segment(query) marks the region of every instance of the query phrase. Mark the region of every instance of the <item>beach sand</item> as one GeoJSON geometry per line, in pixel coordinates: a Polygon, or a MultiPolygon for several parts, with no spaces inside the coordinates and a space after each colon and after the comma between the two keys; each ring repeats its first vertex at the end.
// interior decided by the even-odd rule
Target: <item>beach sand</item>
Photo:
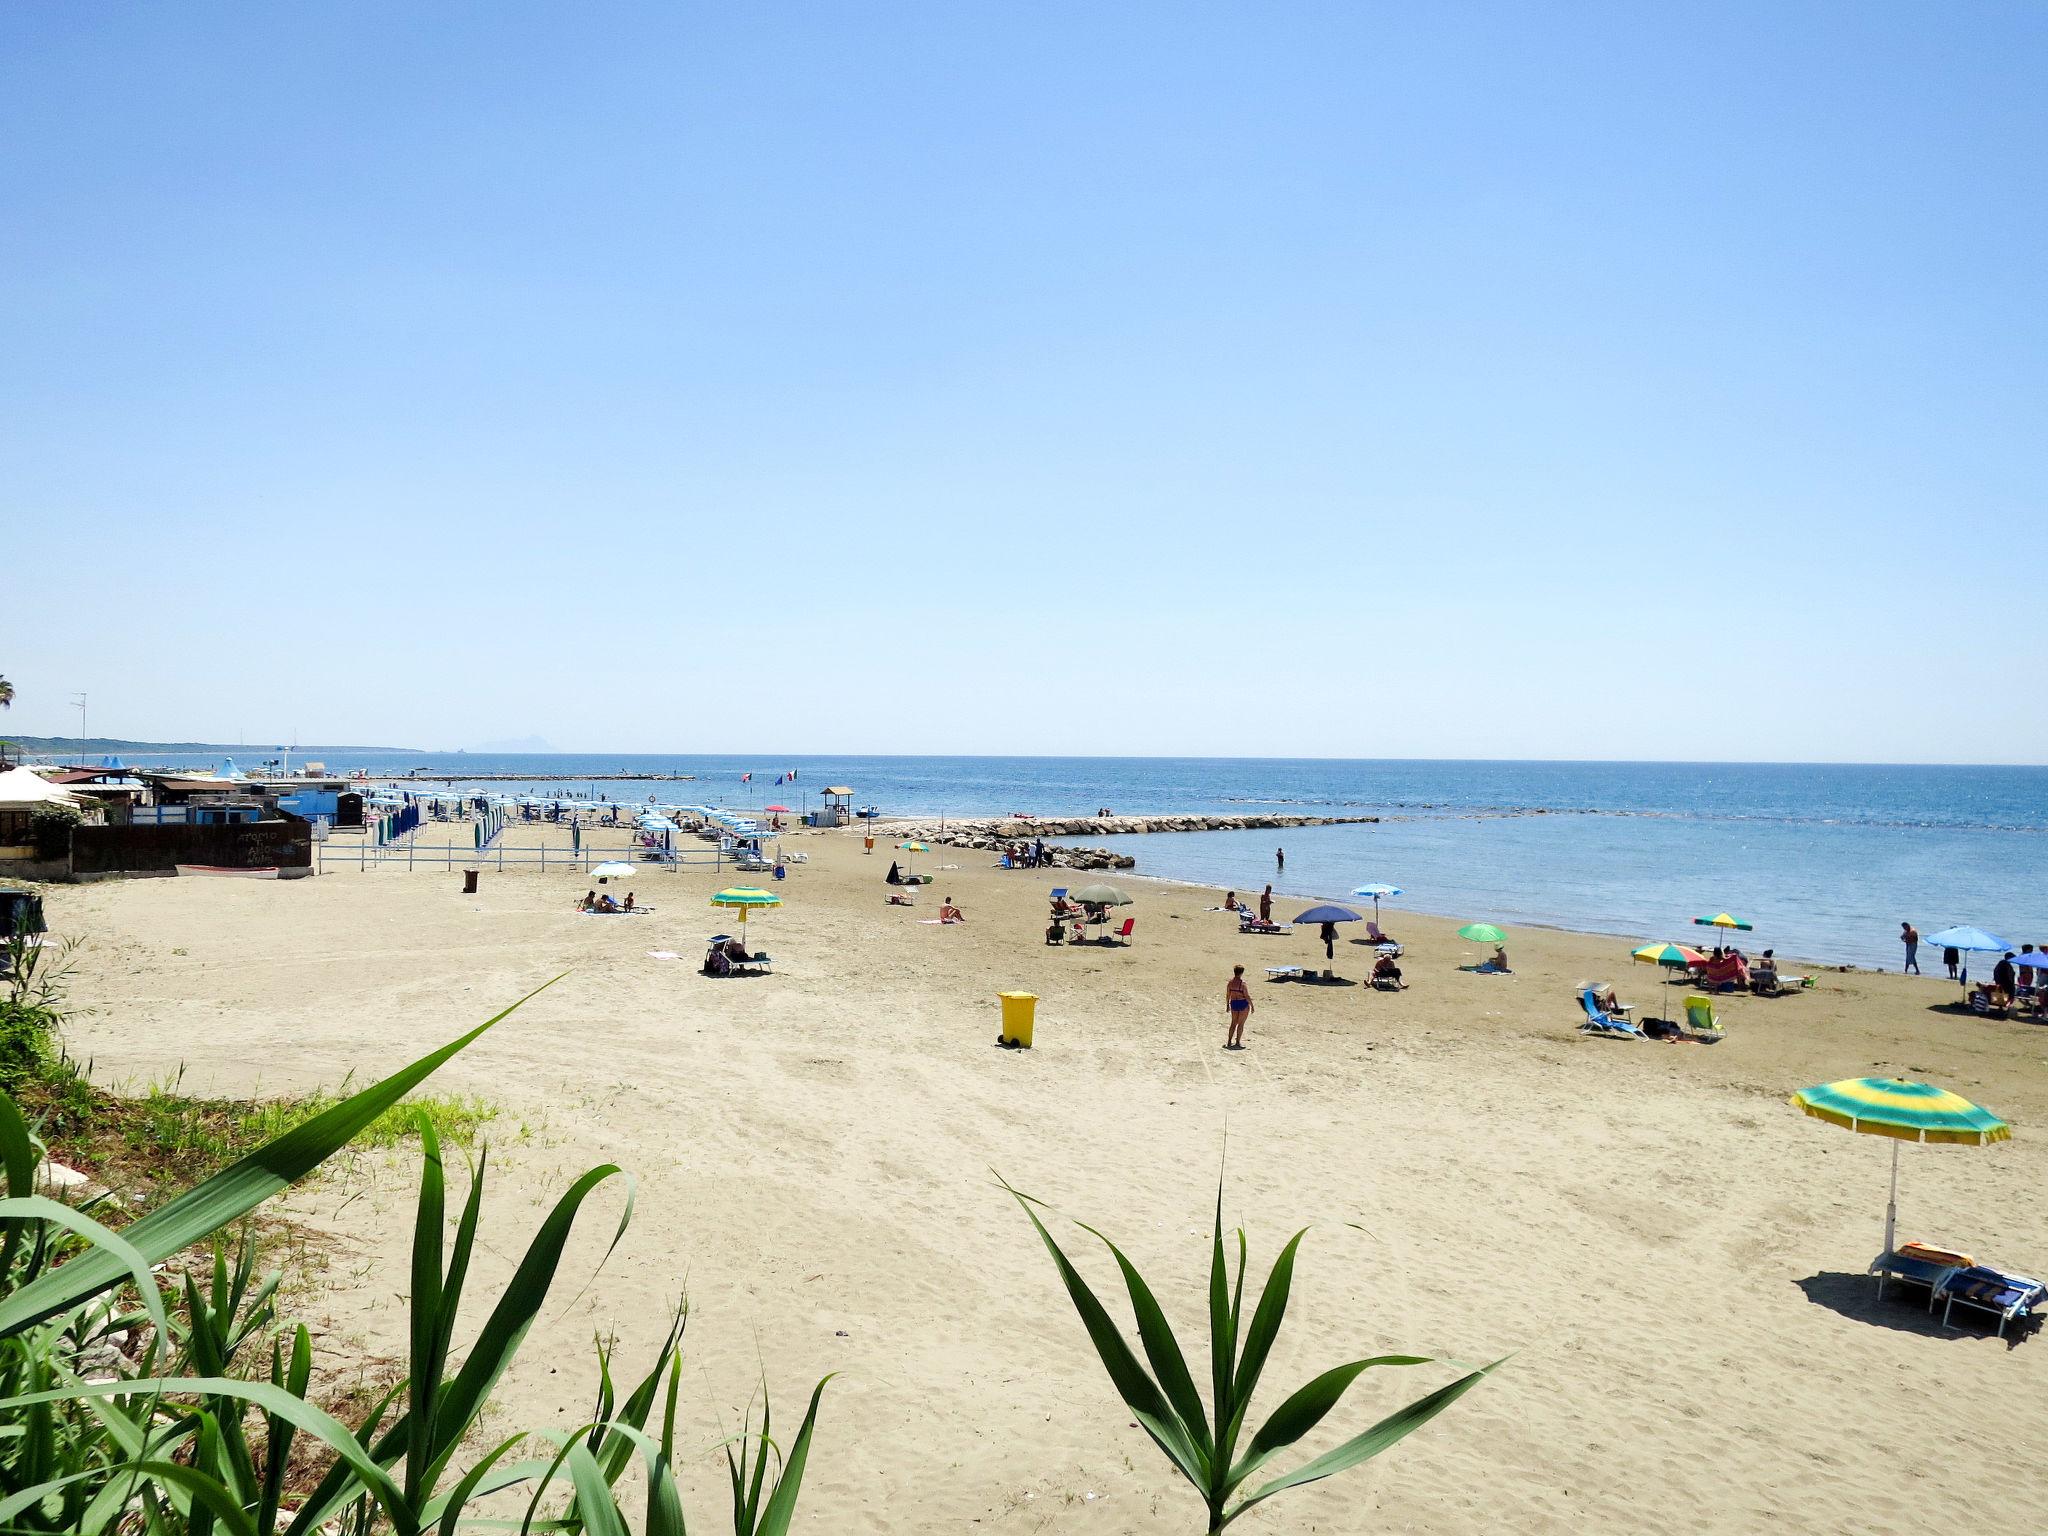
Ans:
{"type": "MultiPolygon", "coordinates": [[[[2048,1501],[2048,1345],[1940,1329],[1915,1303],[1874,1299],[1890,1144],[1804,1118],[1786,1099],[1802,1085],[1865,1074],[1929,1078],[2000,1111],[2016,1139],[1990,1148],[1905,1147],[1899,1230],[2038,1274],[2048,1265],[2048,1030],[1958,1015],[1947,982],[1828,972],[1814,995],[1722,1001],[1729,1037],[1714,1047],[1604,1042],[1578,1036],[1574,984],[1609,977],[1650,1012],[1666,994],[1620,939],[1514,931],[1509,978],[1458,972],[1481,955],[1446,922],[1388,909],[1411,989],[1265,984],[1265,965],[1322,962],[1314,937],[1241,939],[1211,893],[1118,877],[1138,898],[1130,948],[1045,948],[1045,891],[1067,872],[1003,873],[964,849],[918,857],[938,877],[913,912],[884,905],[887,854],[827,833],[788,841],[809,854],[748,934],[777,958],[772,978],[713,980],[698,975],[711,891],[738,878],[699,868],[633,882],[652,915],[598,920],[575,913],[581,875],[485,870],[479,895],[463,896],[459,872],[385,869],[282,883],[179,879],[55,889],[52,927],[85,936],[70,1047],[104,1082],[137,1084],[183,1071],[186,1092],[260,1093],[368,1081],[567,973],[441,1072],[435,1084],[498,1102],[479,1287],[501,1284],[554,1195],[583,1167],[614,1160],[638,1177],[632,1229],[587,1291],[621,1205],[616,1193],[594,1204],[490,1426],[570,1426],[587,1412],[592,1334],[615,1331],[635,1372],[688,1288],[686,1420],[706,1448],[731,1427],[765,1371],[783,1425],[832,1371],[797,1528],[833,1532],[1181,1532],[1200,1529],[1200,1506],[1118,1402],[1037,1238],[992,1171],[1120,1241],[1190,1339],[1202,1338],[1208,1228],[1227,1131],[1226,1220],[1249,1227],[1254,1288],[1291,1232],[1312,1225],[1261,1407],[1330,1364],[1400,1350],[1505,1365],[1446,1414],[1366,1468],[1278,1498],[1238,1527],[1248,1531],[1898,1532],[2038,1529],[2048,1501]],[[1035,1050],[997,1050],[998,991],[1040,993],[1035,1050]],[[1255,981],[1248,1051],[1223,1053],[1223,986],[1237,961],[1255,981]],[[925,926],[950,891],[970,922],[925,926]]],[[[323,1289],[303,1299],[332,1346],[400,1356],[413,1163],[403,1149],[296,1191],[289,1209],[335,1239],[323,1289]]],[[[1452,1376],[1437,1366],[1369,1373],[1305,1449],[1321,1449],[1452,1376]]],[[[684,1469],[695,1521],[723,1520],[723,1462],[709,1450],[684,1469]]],[[[1121,1316],[1114,1271],[1085,1233],[1057,1229],[1121,1316]]],[[[1370,952],[1343,942],[1338,972],[1364,977],[1370,952]]]]}

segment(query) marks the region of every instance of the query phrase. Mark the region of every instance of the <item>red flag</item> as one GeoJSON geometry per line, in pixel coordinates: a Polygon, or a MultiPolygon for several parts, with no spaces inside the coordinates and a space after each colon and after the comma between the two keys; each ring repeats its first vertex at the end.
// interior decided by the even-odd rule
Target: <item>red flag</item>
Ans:
{"type": "Polygon", "coordinates": [[[741,782],[745,783],[751,781],[752,776],[751,772],[745,772],[741,778],[741,782]]]}

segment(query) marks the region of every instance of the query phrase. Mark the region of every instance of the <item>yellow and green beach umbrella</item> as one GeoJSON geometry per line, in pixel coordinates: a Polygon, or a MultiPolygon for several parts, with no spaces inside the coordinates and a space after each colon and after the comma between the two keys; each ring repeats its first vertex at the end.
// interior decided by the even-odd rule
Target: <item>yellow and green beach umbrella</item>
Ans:
{"type": "Polygon", "coordinates": [[[1753,931],[1753,924],[1737,918],[1725,911],[1711,916],[1701,916],[1693,919],[1694,925],[1746,932],[1753,931]]]}
{"type": "Polygon", "coordinates": [[[741,924],[745,924],[750,910],[769,908],[781,905],[781,898],[770,892],[756,888],[742,888],[736,887],[720,891],[711,898],[710,904],[715,907],[736,910],[741,924]]]}
{"type": "MultiPolygon", "coordinates": [[[[913,840],[909,840],[898,843],[897,847],[908,854],[929,853],[929,846],[921,841],[913,840]]],[[[906,873],[914,867],[914,858],[906,860],[906,873]]]]}
{"type": "Polygon", "coordinates": [[[1954,1093],[1929,1084],[1901,1079],[1866,1078],[1839,1081],[1801,1090],[1790,1100],[1808,1115],[1858,1133],[1888,1137],[1893,1143],[1891,1186],[1886,1215],[1885,1250],[1888,1255],[1895,1245],[1898,1144],[1907,1141],[1980,1146],[2010,1139],[2010,1126],[1991,1112],[1954,1093]]]}

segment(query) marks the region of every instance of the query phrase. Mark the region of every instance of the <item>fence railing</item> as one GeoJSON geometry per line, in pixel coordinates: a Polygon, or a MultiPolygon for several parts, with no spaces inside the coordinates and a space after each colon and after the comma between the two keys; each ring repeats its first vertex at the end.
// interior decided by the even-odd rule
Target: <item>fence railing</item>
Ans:
{"type": "Polygon", "coordinates": [[[587,869],[604,862],[623,861],[651,874],[678,872],[684,866],[721,869],[735,862],[732,855],[708,844],[666,850],[626,847],[568,849],[543,845],[518,847],[499,842],[481,850],[473,845],[424,846],[412,840],[396,845],[377,845],[368,837],[344,844],[327,841],[314,843],[316,864],[323,873],[327,864],[364,869],[389,865],[430,868],[440,863],[445,869],[531,867],[562,870],[587,869]]]}

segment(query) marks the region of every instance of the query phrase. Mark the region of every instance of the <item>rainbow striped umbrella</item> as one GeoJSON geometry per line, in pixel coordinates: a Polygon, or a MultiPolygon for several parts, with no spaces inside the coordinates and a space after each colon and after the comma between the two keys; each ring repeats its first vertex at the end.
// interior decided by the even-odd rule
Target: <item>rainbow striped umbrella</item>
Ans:
{"type": "Polygon", "coordinates": [[[756,888],[729,888],[714,895],[710,900],[711,906],[737,910],[742,926],[747,920],[748,912],[753,909],[764,909],[781,905],[781,898],[768,891],[756,888]]]}
{"type": "Polygon", "coordinates": [[[1893,1139],[1891,1186],[1886,1215],[1885,1252],[1892,1253],[1895,1239],[1898,1144],[1902,1141],[1980,1145],[2010,1139],[2010,1126],[1993,1113],[1952,1092],[1928,1084],[1900,1079],[1867,1078],[1839,1081],[1801,1090],[1790,1100],[1808,1115],[1862,1134],[1880,1135],[1893,1139]]]}
{"type": "Polygon", "coordinates": [[[1676,969],[1685,968],[1704,963],[1706,957],[1698,951],[1677,944],[1665,942],[1651,942],[1631,951],[1632,960],[1644,961],[1676,969]]]}

